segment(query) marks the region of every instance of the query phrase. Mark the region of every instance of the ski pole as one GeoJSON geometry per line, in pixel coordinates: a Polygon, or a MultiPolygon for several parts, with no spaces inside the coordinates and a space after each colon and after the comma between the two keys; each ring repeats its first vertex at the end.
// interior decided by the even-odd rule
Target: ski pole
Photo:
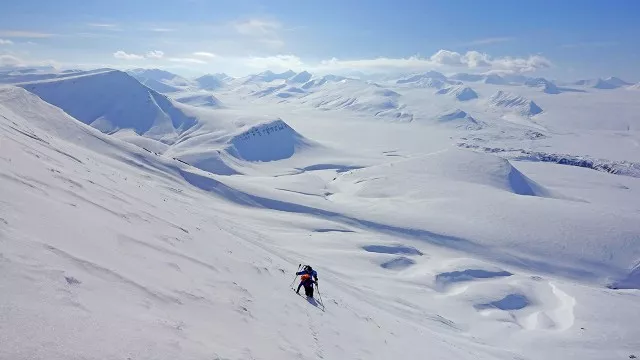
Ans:
{"type": "Polygon", "coordinates": [[[320,292],[318,283],[316,281],[316,290],[317,290],[320,301],[320,302],[324,308],[324,304],[321,296],[321,292],[320,292]]]}
{"type": "Polygon", "coordinates": [[[297,268],[296,274],[290,286],[290,287],[294,287],[293,286],[296,280],[298,275],[297,274],[297,273],[299,270],[301,266],[301,264],[299,264],[298,269],[297,268]]]}

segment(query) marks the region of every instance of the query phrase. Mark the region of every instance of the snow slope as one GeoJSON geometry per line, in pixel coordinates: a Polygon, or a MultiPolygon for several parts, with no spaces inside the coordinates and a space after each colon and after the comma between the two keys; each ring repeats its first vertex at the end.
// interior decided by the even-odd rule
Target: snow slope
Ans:
{"type": "Polygon", "coordinates": [[[188,89],[193,86],[192,82],[175,74],[159,69],[133,69],[126,72],[144,85],[160,93],[171,93],[188,89]]]}
{"type": "Polygon", "coordinates": [[[181,91],[166,99],[121,72],[105,72],[0,88],[0,272],[0,324],[0,358],[273,359],[431,358],[436,359],[585,359],[626,358],[637,353],[640,244],[639,178],[548,162],[508,160],[502,149],[530,149],[634,161],[639,143],[634,91],[587,89],[550,94],[525,84],[526,79],[502,77],[509,85],[473,82],[478,100],[464,101],[392,80],[378,84],[338,78],[316,78],[258,98],[252,93],[283,84],[295,74],[232,81],[215,95],[226,107],[191,106],[174,101],[199,94],[206,100],[209,92],[181,91]],[[299,263],[310,263],[320,272],[320,299],[306,300],[287,288],[299,263]],[[111,136],[89,126],[106,122],[120,126],[111,136]],[[534,116],[521,116],[520,109],[534,103],[545,110],[534,116]],[[302,90],[287,99],[276,95],[293,88],[302,90]],[[397,121],[393,113],[409,113],[413,121],[397,121]],[[476,151],[457,149],[460,143],[477,146],[476,151]],[[178,126],[183,116],[193,121],[190,126],[178,126]],[[135,131],[142,124],[152,124],[147,132],[135,131]],[[163,116],[124,117],[136,113],[163,116]]]}
{"type": "Polygon", "coordinates": [[[138,134],[160,140],[168,141],[174,139],[177,135],[193,126],[196,122],[194,118],[186,114],[166,97],[145,87],[124,72],[108,70],[100,73],[84,74],[78,76],[44,81],[24,83],[19,85],[50,103],[63,109],[72,116],[106,133],[111,133],[123,129],[132,129],[138,134]]]}

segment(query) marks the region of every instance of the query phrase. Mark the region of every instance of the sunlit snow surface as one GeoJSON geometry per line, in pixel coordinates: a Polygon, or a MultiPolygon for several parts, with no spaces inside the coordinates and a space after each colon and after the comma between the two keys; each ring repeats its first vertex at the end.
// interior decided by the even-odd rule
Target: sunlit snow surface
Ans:
{"type": "Polygon", "coordinates": [[[615,78],[560,85],[541,79],[513,79],[462,74],[448,78],[435,72],[378,83],[305,73],[265,73],[239,80],[217,75],[192,81],[158,72],[131,71],[139,81],[123,72],[103,70],[91,72],[3,75],[0,104],[0,359],[623,359],[640,352],[640,172],[639,91],[615,78]],[[289,289],[299,263],[311,263],[319,273],[320,296],[310,302],[289,289]],[[592,160],[610,167],[580,167],[579,160],[592,160]]]}

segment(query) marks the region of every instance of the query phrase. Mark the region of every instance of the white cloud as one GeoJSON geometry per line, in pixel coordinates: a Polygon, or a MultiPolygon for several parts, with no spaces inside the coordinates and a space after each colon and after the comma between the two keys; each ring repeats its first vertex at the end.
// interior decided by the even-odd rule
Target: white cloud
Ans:
{"type": "Polygon", "coordinates": [[[144,56],[135,54],[126,53],[125,51],[120,50],[113,53],[114,57],[118,59],[127,60],[137,60],[144,59],[144,56]]]}
{"type": "Polygon", "coordinates": [[[429,58],[431,62],[438,64],[456,66],[463,65],[463,61],[462,57],[459,53],[447,50],[440,50],[429,58]]]}
{"type": "Polygon", "coordinates": [[[118,25],[117,24],[109,23],[89,23],[86,25],[93,27],[103,28],[108,29],[114,29],[112,30],[118,29],[118,25]]]}
{"type": "Polygon", "coordinates": [[[55,36],[54,34],[46,33],[31,31],[26,31],[6,30],[0,30],[0,36],[8,37],[13,38],[47,38],[55,36]]]}
{"type": "Polygon", "coordinates": [[[280,35],[280,32],[285,30],[280,22],[271,20],[255,19],[248,19],[250,20],[237,21],[231,24],[238,34],[246,38],[256,41],[261,44],[266,46],[271,49],[277,49],[282,48],[285,44],[280,35]]]}
{"type": "Polygon", "coordinates": [[[14,42],[10,40],[0,39],[0,45],[12,45],[13,43],[14,42]]]}
{"type": "Polygon", "coordinates": [[[157,50],[153,50],[148,52],[147,51],[146,58],[155,59],[159,59],[163,58],[165,52],[157,50]]]}
{"type": "Polygon", "coordinates": [[[0,66],[19,66],[24,64],[24,62],[20,59],[14,56],[10,55],[0,55],[0,66]]]}
{"type": "Polygon", "coordinates": [[[491,38],[487,38],[471,41],[463,45],[473,46],[482,45],[487,45],[499,43],[507,42],[515,40],[515,38],[513,37],[493,37],[491,38]]]}
{"type": "Polygon", "coordinates": [[[383,57],[374,59],[346,60],[333,59],[322,61],[318,67],[324,70],[339,70],[348,69],[382,71],[394,70],[407,71],[419,71],[433,69],[458,71],[463,70],[504,72],[515,73],[529,72],[550,67],[552,62],[541,56],[537,55],[524,58],[510,57],[494,58],[487,54],[476,51],[470,51],[465,54],[443,49],[437,52],[428,58],[416,56],[405,58],[387,58],[383,57]]]}
{"type": "Polygon", "coordinates": [[[257,36],[269,35],[274,33],[283,27],[279,22],[275,21],[271,21],[258,19],[250,19],[248,20],[235,22],[234,26],[237,32],[244,35],[257,36]]]}
{"type": "Polygon", "coordinates": [[[204,52],[200,51],[202,52],[194,52],[193,55],[199,57],[207,58],[212,59],[217,57],[217,55],[209,52],[204,52]]]}
{"type": "Polygon", "coordinates": [[[171,32],[175,31],[175,29],[169,28],[150,28],[149,31],[156,32],[171,32]]]}
{"type": "Polygon", "coordinates": [[[294,55],[274,55],[276,56],[258,57],[251,57],[245,60],[244,64],[252,68],[261,69],[286,70],[289,69],[300,69],[306,66],[305,65],[302,60],[298,57],[294,55]]]}
{"type": "Polygon", "coordinates": [[[172,62],[182,63],[191,64],[207,64],[207,62],[203,60],[194,58],[169,58],[168,60],[172,62]]]}

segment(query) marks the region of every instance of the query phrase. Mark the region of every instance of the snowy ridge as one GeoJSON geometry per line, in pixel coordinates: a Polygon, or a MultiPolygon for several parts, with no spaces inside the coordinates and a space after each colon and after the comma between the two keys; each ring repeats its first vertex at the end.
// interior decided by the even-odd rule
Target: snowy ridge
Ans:
{"type": "Polygon", "coordinates": [[[193,106],[213,108],[222,108],[223,106],[220,101],[214,96],[208,93],[201,94],[200,92],[195,94],[188,94],[185,96],[178,96],[174,97],[174,100],[180,103],[187,104],[193,106]]]}
{"type": "Polygon", "coordinates": [[[44,100],[63,109],[73,117],[106,133],[113,133],[123,129],[133,129],[137,134],[164,141],[173,141],[182,132],[195,125],[196,119],[185,114],[179,107],[166,97],[145,87],[124,72],[114,70],[62,79],[20,84],[20,86],[37,95],[44,100]]]}
{"type": "Polygon", "coordinates": [[[543,111],[536,103],[521,96],[511,93],[505,92],[500,90],[493,95],[488,99],[488,103],[494,107],[505,108],[510,110],[514,110],[520,114],[526,116],[531,116],[539,114],[543,111]]]}
{"type": "Polygon", "coordinates": [[[460,143],[457,145],[463,148],[477,149],[487,153],[496,153],[515,160],[549,162],[563,165],[567,165],[591,169],[608,173],[633,177],[640,178],[640,163],[636,163],[627,161],[614,161],[603,159],[596,159],[586,156],[581,156],[530,151],[519,149],[511,149],[483,147],[476,145],[464,143],[460,143]]]}
{"type": "Polygon", "coordinates": [[[211,91],[217,90],[226,86],[226,81],[227,77],[225,74],[211,75],[213,74],[208,74],[197,78],[194,81],[200,89],[211,91]]]}
{"type": "Polygon", "coordinates": [[[437,91],[436,94],[441,95],[448,95],[453,97],[460,101],[467,101],[472,100],[478,98],[478,94],[474,90],[469,87],[465,86],[450,86],[437,91]]]}

